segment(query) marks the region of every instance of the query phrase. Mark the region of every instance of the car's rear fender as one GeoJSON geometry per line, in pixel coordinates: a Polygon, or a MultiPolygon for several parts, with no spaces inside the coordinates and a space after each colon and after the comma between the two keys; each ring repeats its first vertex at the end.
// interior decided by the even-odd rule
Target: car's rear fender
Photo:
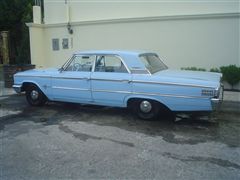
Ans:
{"type": "Polygon", "coordinates": [[[186,98],[182,97],[164,96],[155,96],[139,95],[135,95],[133,94],[132,96],[128,96],[125,100],[124,102],[126,107],[128,105],[128,101],[133,98],[149,99],[152,100],[156,101],[168,108],[169,110],[174,111],[211,111],[212,109],[211,100],[208,98],[186,98]]]}
{"type": "Polygon", "coordinates": [[[146,99],[158,102],[159,104],[165,107],[170,110],[171,110],[166,103],[165,103],[157,98],[152,96],[142,95],[132,95],[127,97],[126,97],[124,101],[124,106],[127,107],[129,102],[132,100],[137,99],[146,99]]]}

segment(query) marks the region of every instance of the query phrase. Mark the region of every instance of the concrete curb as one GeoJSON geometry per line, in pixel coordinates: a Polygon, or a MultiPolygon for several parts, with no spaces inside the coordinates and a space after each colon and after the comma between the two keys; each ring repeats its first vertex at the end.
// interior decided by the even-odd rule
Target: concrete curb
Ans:
{"type": "Polygon", "coordinates": [[[240,92],[226,91],[224,91],[224,101],[227,101],[240,102],[240,92]]]}

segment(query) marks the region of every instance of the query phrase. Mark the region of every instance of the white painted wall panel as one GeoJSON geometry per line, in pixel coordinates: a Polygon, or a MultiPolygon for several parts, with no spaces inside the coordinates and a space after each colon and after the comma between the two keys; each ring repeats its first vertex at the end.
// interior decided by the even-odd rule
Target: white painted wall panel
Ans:
{"type": "Polygon", "coordinates": [[[37,68],[43,67],[47,67],[46,64],[46,59],[44,46],[45,44],[44,30],[42,28],[38,27],[30,27],[29,30],[30,37],[30,41],[31,59],[31,63],[35,65],[36,65],[37,68]]]}
{"type": "Polygon", "coordinates": [[[114,0],[110,1],[102,0],[44,0],[45,17],[45,23],[48,24],[64,22],[67,22],[67,18],[65,6],[65,1],[69,5],[70,11],[70,18],[72,22],[95,20],[115,19],[124,18],[142,17],[161,16],[184,15],[206,14],[219,13],[233,13],[240,12],[239,1],[225,1],[213,0],[209,1],[195,0],[171,0],[167,1],[157,0],[151,1],[153,0],[114,0]]]}
{"type": "MultiPolygon", "coordinates": [[[[239,25],[239,16],[235,17],[217,18],[195,18],[177,19],[144,21],[135,21],[116,23],[112,22],[91,24],[85,23],[73,26],[73,35],[68,34],[66,26],[60,27],[45,27],[43,41],[46,61],[45,66],[50,67],[59,66],[66,61],[72,52],[80,50],[99,49],[138,49],[156,51],[171,68],[177,68],[193,66],[206,68],[217,67],[230,64],[235,64],[240,65],[239,50],[239,40],[240,36],[239,25]],[[73,49],[64,50],[61,47],[59,51],[52,51],[51,42],[51,38],[60,38],[60,43],[62,38],[73,38],[73,49]]],[[[36,48],[34,44],[31,44],[32,48],[36,48]]],[[[32,56],[34,62],[35,62],[34,57],[37,56],[32,56]]]]}

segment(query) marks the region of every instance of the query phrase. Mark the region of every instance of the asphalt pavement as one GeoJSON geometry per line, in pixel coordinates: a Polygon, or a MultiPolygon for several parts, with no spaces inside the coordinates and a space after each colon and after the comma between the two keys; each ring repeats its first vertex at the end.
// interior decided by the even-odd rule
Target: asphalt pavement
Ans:
{"type": "Polygon", "coordinates": [[[197,118],[186,118],[174,123],[170,122],[161,115],[157,121],[145,121],[137,119],[132,113],[125,109],[83,105],[67,103],[49,103],[42,107],[30,107],[26,102],[24,95],[12,95],[0,96],[0,180],[18,179],[24,179],[185,179],[240,179],[240,102],[225,101],[218,112],[212,113],[209,117],[197,118]]]}

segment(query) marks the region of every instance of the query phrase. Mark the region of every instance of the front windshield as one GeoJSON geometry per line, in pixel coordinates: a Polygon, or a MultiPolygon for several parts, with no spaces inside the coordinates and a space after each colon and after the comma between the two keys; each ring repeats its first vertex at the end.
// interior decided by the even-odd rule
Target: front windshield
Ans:
{"type": "Polygon", "coordinates": [[[159,58],[156,54],[143,54],[139,56],[141,57],[140,58],[142,62],[143,62],[145,66],[151,74],[155,73],[162,70],[168,69],[168,68],[159,58]]]}

